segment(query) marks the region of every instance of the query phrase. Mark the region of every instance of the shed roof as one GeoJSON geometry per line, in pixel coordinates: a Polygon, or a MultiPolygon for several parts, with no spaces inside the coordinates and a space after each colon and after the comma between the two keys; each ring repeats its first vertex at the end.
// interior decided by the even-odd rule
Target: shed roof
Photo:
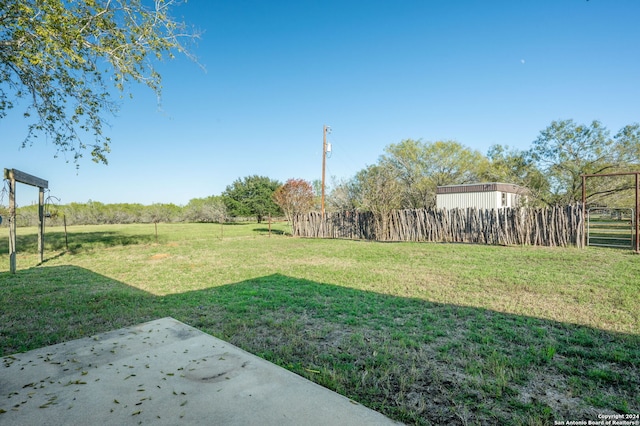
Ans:
{"type": "Polygon", "coordinates": [[[497,191],[509,193],[522,194],[527,192],[526,188],[520,186],[515,184],[492,182],[480,183],[457,185],[438,186],[436,193],[439,194],[467,193],[488,192],[493,192],[497,191]]]}

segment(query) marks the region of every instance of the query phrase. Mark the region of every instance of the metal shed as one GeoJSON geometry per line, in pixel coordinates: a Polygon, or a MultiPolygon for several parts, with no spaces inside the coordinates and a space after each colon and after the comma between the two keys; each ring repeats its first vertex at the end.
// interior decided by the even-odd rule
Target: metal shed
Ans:
{"type": "Polygon", "coordinates": [[[444,208],[449,209],[461,208],[494,209],[520,207],[525,200],[527,191],[526,188],[513,184],[494,182],[481,183],[458,185],[438,186],[436,194],[436,204],[438,209],[444,208]]]}

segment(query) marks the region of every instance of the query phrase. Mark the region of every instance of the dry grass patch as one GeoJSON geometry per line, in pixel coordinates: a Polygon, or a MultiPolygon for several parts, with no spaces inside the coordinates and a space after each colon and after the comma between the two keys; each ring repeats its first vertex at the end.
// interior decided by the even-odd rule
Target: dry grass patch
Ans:
{"type": "Polygon", "coordinates": [[[150,257],[151,260],[160,260],[169,258],[171,256],[167,253],[157,253],[159,254],[155,254],[150,257]]]}

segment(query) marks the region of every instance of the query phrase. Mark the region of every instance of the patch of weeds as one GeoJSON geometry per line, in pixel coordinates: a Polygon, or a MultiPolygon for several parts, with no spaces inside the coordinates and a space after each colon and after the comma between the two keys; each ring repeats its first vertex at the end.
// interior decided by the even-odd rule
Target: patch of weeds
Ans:
{"type": "Polygon", "coordinates": [[[617,384],[622,382],[623,378],[621,374],[616,372],[601,368],[591,368],[586,373],[587,377],[594,379],[605,384],[617,384]]]}
{"type": "Polygon", "coordinates": [[[468,337],[471,342],[477,343],[483,345],[487,345],[495,343],[494,337],[490,334],[483,333],[479,332],[471,332],[473,333],[469,333],[468,337]]]}
{"type": "Polygon", "coordinates": [[[519,414],[513,418],[515,425],[524,426],[545,426],[553,423],[555,419],[554,413],[552,408],[545,404],[540,402],[527,403],[523,403],[514,398],[510,398],[508,402],[511,407],[519,414]]]}
{"type": "Polygon", "coordinates": [[[528,351],[528,358],[532,364],[537,365],[545,365],[551,362],[556,354],[556,350],[555,346],[550,345],[546,345],[541,347],[529,346],[528,351]]]}
{"type": "Polygon", "coordinates": [[[602,392],[598,392],[590,395],[585,398],[585,401],[591,404],[595,407],[600,408],[607,408],[612,409],[618,413],[625,414],[637,414],[637,411],[634,411],[629,405],[628,401],[615,396],[616,395],[606,394],[602,392]]]}
{"type": "Polygon", "coordinates": [[[449,356],[453,356],[453,353],[457,351],[458,349],[462,347],[462,342],[455,340],[449,340],[441,344],[436,349],[441,356],[445,358],[449,356]]]}
{"type": "Polygon", "coordinates": [[[518,377],[520,379],[520,374],[514,365],[514,360],[513,360],[497,350],[494,350],[488,354],[483,354],[481,358],[477,358],[467,363],[465,370],[469,375],[478,379],[478,383],[481,389],[491,398],[501,398],[506,396],[516,394],[512,387],[518,377]]]}
{"type": "Polygon", "coordinates": [[[483,373],[483,366],[482,364],[479,360],[473,359],[467,362],[464,368],[465,373],[470,376],[477,377],[482,377],[483,373]]]}
{"type": "Polygon", "coordinates": [[[568,343],[576,346],[582,348],[593,348],[598,346],[598,339],[595,337],[593,332],[588,332],[586,329],[580,328],[572,332],[568,340],[568,343]]]}
{"type": "Polygon", "coordinates": [[[584,394],[584,384],[582,380],[577,376],[573,375],[569,377],[567,384],[567,390],[570,395],[574,396],[579,397],[584,394]]]}

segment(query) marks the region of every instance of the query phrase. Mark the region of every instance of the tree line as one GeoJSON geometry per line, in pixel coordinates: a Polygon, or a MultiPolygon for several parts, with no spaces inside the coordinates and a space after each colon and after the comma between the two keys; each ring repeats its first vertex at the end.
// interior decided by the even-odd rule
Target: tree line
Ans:
{"type": "MultiPolygon", "coordinates": [[[[541,132],[529,150],[518,150],[501,145],[493,145],[485,155],[456,141],[427,142],[409,139],[388,145],[375,164],[366,166],[352,177],[334,182],[327,196],[328,211],[369,211],[381,220],[397,209],[430,209],[435,207],[437,186],[495,181],[517,184],[529,189],[528,204],[533,207],[569,205],[582,200],[582,174],[640,171],[640,124],[627,125],[612,136],[598,120],[586,125],[569,120],[555,121],[541,132]]],[[[261,222],[268,217],[284,217],[290,221],[294,215],[319,209],[319,186],[317,181],[311,183],[301,179],[290,179],[283,183],[265,176],[252,175],[234,180],[221,195],[193,199],[185,206],[170,204],[103,204],[99,202],[73,203],[62,206],[48,205],[48,216],[52,224],[60,224],[64,216],[68,224],[101,224],[145,222],[220,222],[250,218],[261,222]]],[[[628,177],[615,176],[590,180],[586,193],[588,204],[614,207],[633,207],[635,180],[628,177]]],[[[37,205],[18,208],[18,224],[28,226],[37,224],[37,205]]]]}
{"type": "MultiPolygon", "coordinates": [[[[628,125],[613,135],[598,121],[580,125],[572,120],[554,121],[541,132],[528,150],[520,150],[501,145],[493,145],[485,155],[453,140],[428,142],[409,139],[387,146],[375,164],[369,165],[350,178],[336,181],[329,197],[329,204],[334,211],[360,210],[370,211],[382,218],[394,210],[407,209],[434,208],[436,204],[436,190],[438,186],[487,182],[501,182],[517,184],[529,190],[528,203],[534,207],[568,205],[582,200],[582,174],[589,174],[640,171],[640,124],[628,125]]],[[[624,207],[633,205],[635,181],[629,177],[618,177],[591,179],[586,192],[588,204],[624,207]]]]}
{"type": "MultiPolygon", "coordinates": [[[[65,204],[45,203],[46,226],[79,225],[121,224],[142,223],[175,222],[216,222],[224,220],[224,205],[220,202],[219,197],[209,197],[191,200],[185,207],[169,203],[157,203],[150,205],[145,205],[137,203],[119,203],[107,204],[90,200],[85,203],[71,203],[65,204]]],[[[30,205],[16,208],[16,226],[36,226],[38,222],[38,205],[30,205]]],[[[6,206],[0,206],[0,216],[4,217],[2,225],[7,225],[8,210],[6,206]]]]}
{"type": "MultiPolygon", "coordinates": [[[[90,200],[86,203],[56,204],[52,197],[48,197],[45,206],[45,214],[48,227],[66,224],[71,225],[123,224],[138,223],[181,222],[220,223],[241,220],[256,220],[260,222],[269,217],[277,219],[284,217],[290,220],[294,214],[312,211],[316,203],[316,196],[310,183],[301,179],[290,179],[284,184],[266,177],[254,175],[235,180],[221,195],[192,199],[184,207],[169,203],[158,203],[150,205],[135,203],[121,203],[107,204],[90,200]]],[[[18,226],[36,226],[39,219],[37,205],[21,206],[16,209],[16,222],[18,226]]],[[[8,207],[0,204],[0,217],[8,218],[8,207]]],[[[4,220],[2,225],[7,225],[8,221],[4,220]]]]}

